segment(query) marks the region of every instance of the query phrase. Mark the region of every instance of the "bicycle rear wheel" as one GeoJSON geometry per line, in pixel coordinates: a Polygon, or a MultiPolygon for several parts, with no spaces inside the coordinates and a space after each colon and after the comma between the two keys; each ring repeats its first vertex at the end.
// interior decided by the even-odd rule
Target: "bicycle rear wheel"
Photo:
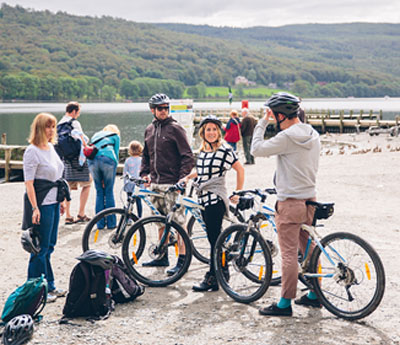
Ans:
{"type": "Polygon", "coordinates": [[[123,259],[130,272],[136,279],[142,283],[150,286],[159,287],[170,285],[178,280],[185,274],[189,267],[192,256],[190,240],[184,229],[178,224],[174,222],[170,223],[169,238],[165,243],[164,250],[158,251],[160,240],[159,229],[164,229],[166,222],[166,217],[162,216],[153,216],[142,218],[131,227],[125,237],[122,247],[122,253],[123,259]],[[179,258],[178,241],[181,241],[182,245],[185,249],[186,254],[177,271],[172,275],[168,275],[167,270],[176,266],[179,258]],[[135,236],[140,230],[144,232],[144,246],[141,256],[136,253],[138,247],[135,243],[135,236]],[[145,265],[154,260],[158,262],[159,266],[151,266],[145,265]]]}
{"type": "Polygon", "coordinates": [[[385,275],[383,265],[377,253],[366,241],[355,235],[350,233],[341,232],[330,234],[322,239],[321,243],[334,265],[329,260],[325,254],[322,254],[321,250],[318,246],[314,249],[310,262],[310,272],[329,275],[329,277],[319,278],[313,278],[312,281],[316,294],[321,302],[330,312],[339,317],[349,320],[357,320],[365,317],[372,313],[378,306],[382,299],[385,288],[385,275]]]}
{"type": "Polygon", "coordinates": [[[272,272],[272,262],[269,248],[262,236],[254,229],[247,230],[247,225],[237,224],[229,227],[218,237],[215,250],[215,259],[216,274],[219,284],[228,295],[236,301],[242,303],[250,303],[257,300],[263,296],[267,290],[270,284],[272,272]],[[251,276],[257,276],[257,280],[248,278],[251,276]]]}
{"type": "MultiPolygon", "coordinates": [[[[83,251],[91,249],[101,250],[114,255],[120,255],[123,240],[128,228],[134,224],[138,219],[136,215],[132,213],[126,213],[123,208],[108,208],[95,215],[85,228],[82,238],[82,247],[83,251]]],[[[136,251],[140,256],[143,249],[145,239],[143,230],[139,230],[136,235],[136,241],[137,247],[136,251]]]]}
{"type": "MultiPolygon", "coordinates": [[[[190,239],[192,247],[192,253],[197,259],[203,263],[209,264],[210,260],[210,244],[208,240],[207,234],[204,222],[200,223],[194,216],[191,216],[187,225],[187,229],[190,239]]],[[[231,205],[229,206],[230,212],[230,216],[238,222],[240,223],[244,222],[243,216],[239,213],[235,214],[235,208],[231,205]]],[[[224,217],[222,228],[223,229],[227,228],[230,225],[232,225],[232,221],[224,217]]]]}

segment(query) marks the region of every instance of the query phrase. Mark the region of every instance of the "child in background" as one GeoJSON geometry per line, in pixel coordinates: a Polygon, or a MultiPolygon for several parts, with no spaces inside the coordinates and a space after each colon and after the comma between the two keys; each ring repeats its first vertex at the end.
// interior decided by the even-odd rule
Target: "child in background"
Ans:
{"type": "MultiPolygon", "coordinates": [[[[125,175],[127,173],[131,176],[135,178],[140,178],[139,173],[141,165],[142,158],[141,158],[143,147],[140,142],[134,140],[130,142],[129,147],[129,153],[130,157],[127,158],[125,162],[123,174],[125,175]]],[[[131,182],[126,178],[124,187],[124,191],[130,196],[133,194],[135,187],[135,183],[131,182]]],[[[142,216],[142,208],[141,199],[137,197],[136,202],[138,217],[141,218],[142,216]]]]}

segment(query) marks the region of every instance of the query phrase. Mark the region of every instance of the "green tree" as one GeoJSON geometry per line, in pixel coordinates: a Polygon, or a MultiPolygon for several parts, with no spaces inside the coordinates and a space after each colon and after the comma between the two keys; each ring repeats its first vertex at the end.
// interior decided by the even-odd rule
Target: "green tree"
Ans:
{"type": "Polygon", "coordinates": [[[111,101],[115,100],[116,93],[116,89],[113,87],[108,85],[104,85],[102,89],[102,99],[106,101],[111,101]]]}

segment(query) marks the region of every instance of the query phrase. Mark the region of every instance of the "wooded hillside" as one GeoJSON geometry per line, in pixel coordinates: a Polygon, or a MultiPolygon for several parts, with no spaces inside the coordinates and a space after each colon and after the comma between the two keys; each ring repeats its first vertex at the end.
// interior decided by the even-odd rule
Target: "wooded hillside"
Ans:
{"type": "Polygon", "coordinates": [[[224,86],[233,85],[235,77],[240,75],[260,85],[276,84],[278,88],[289,89],[303,97],[316,96],[320,97],[351,96],[369,97],[374,96],[400,96],[400,25],[378,24],[315,25],[299,25],[276,28],[260,27],[241,29],[171,24],[155,25],[137,23],[110,17],[88,17],[74,16],[63,12],[35,11],[3,4],[0,10],[0,99],[54,100],[69,99],[111,100],[125,98],[143,100],[155,92],[165,92],[174,97],[181,97],[188,86],[224,86]]]}

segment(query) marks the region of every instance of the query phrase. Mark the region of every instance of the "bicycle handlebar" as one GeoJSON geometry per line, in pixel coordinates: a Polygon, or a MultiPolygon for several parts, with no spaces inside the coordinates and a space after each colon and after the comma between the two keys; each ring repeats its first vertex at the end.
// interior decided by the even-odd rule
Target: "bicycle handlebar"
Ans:
{"type": "Polygon", "coordinates": [[[259,189],[254,189],[237,191],[233,192],[231,196],[237,195],[242,196],[246,195],[247,194],[251,194],[256,195],[262,198],[267,196],[266,194],[270,195],[274,195],[277,194],[276,189],[274,188],[267,188],[263,190],[259,189]]]}
{"type": "Polygon", "coordinates": [[[137,186],[139,186],[143,184],[148,183],[148,181],[143,179],[133,177],[133,176],[128,173],[125,174],[125,175],[120,178],[124,179],[126,178],[131,182],[132,182],[137,186]]]}
{"type": "Polygon", "coordinates": [[[183,195],[185,192],[186,188],[186,184],[184,183],[176,183],[176,184],[168,188],[166,192],[167,193],[178,191],[180,191],[183,195]]]}

